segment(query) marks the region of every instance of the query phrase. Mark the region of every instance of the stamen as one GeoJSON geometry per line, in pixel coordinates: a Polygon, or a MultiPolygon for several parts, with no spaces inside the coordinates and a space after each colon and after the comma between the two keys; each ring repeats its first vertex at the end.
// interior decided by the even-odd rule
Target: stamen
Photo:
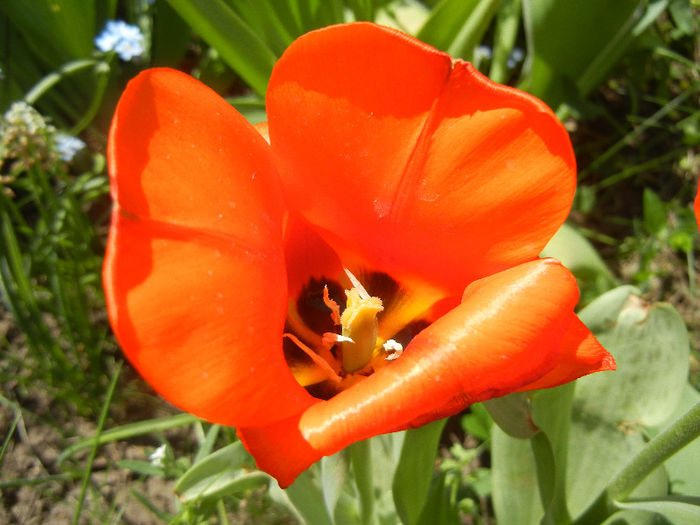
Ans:
{"type": "Polygon", "coordinates": [[[402,355],[403,351],[403,346],[399,343],[392,339],[388,339],[383,345],[383,349],[387,352],[393,352],[384,359],[390,361],[394,360],[398,358],[402,355]]]}
{"type": "Polygon", "coordinates": [[[358,290],[361,299],[366,300],[372,298],[357,278],[345,267],[344,270],[354,288],[358,290]]]}
{"type": "Polygon", "coordinates": [[[323,297],[324,304],[331,310],[331,318],[335,325],[340,325],[341,322],[340,317],[340,311],[338,303],[329,297],[328,286],[324,286],[323,297]]]}
{"type": "Polygon", "coordinates": [[[323,334],[322,339],[323,344],[328,346],[332,346],[339,342],[346,342],[353,343],[355,342],[352,338],[342,335],[331,332],[327,332],[323,334]]]}
{"type": "Polygon", "coordinates": [[[313,360],[315,364],[319,366],[326,374],[328,378],[338,383],[342,381],[342,380],[328,363],[313,350],[306,345],[294,335],[289,333],[284,333],[283,336],[288,338],[293,342],[313,360]]]}

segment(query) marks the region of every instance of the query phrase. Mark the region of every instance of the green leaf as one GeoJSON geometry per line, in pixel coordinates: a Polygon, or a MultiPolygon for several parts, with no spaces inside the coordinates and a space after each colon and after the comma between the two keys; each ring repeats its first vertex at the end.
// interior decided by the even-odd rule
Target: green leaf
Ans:
{"type": "Polygon", "coordinates": [[[0,11],[9,17],[13,24],[24,36],[25,43],[32,48],[33,52],[54,68],[69,60],[89,57],[93,49],[93,39],[96,32],[95,21],[95,2],[82,0],[35,0],[28,2],[21,0],[3,0],[0,4],[0,11]]]}
{"type": "MultiPolygon", "coordinates": [[[[687,378],[689,365],[689,349],[687,331],[681,317],[672,306],[665,304],[648,305],[635,295],[631,295],[620,312],[614,328],[610,331],[596,334],[602,345],[612,353],[616,360],[618,368],[615,372],[596,374],[583,378],[579,383],[580,396],[598,397],[591,403],[602,410],[595,411],[614,424],[652,426],[661,424],[674,412],[681,398],[687,378]]],[[[588,398],[581,408],[588,409],[588,398]]]]}
{"type": "Polygon", "coordinates": [[[465,414],[461,419],[462,428],[469,434],[474,437],[483,442],[488,441],[490,437],[490,429],[493,424],[493,420],[489,414],[483,403],[477,403],[469,406],[469,413],[465,414]]]}
{"type": "MultiPolygon", "coordinates": [[[[303,523],[317,525],[332,525],[333,521],[328,513],[321,490],[315,482],[312,473],[312,469],[308,469],[299,475],[293,484],[284,490],[272,491],[271,495],[287,506],[300,517],[303,523]]],[[[278,487],[276,483],[271,487],[278,487]]]]}
{"type": "Polygon", "coordinates": [[[619,0],[612,2],[605,0],[571,0],[564,2],[553,0],[523,0],[523,9],[529,52],[532,59],[529,72],[521,87],[542,98],[555,108],[571,93],[587,94],[599,84],[625,50],[633,37],[647,27],[644,8],[648,0],[619,0]]]}
{"type": "Polygon", "coordinates": [[[270,479],[266,474],[256,471],[251,472],[243,468],[252,462],[250,456],[240,441],[235,442],[216,451],[194,465],[178,479],[174,489],[179,494],[180,499],[184,502],[209,498],[219,498],[225,495],[241,493],[250,488],[267,483],[270,479]]]}
{"type": "Polygon", "coordinates": [[[417,38],[456,57],[470,59],[474,49],[477,46],[495,14],[500,0],[444,0],[434,8],[430,16],[417,34],[417,38]]]}
{"type": "Polygon", "coordinates": [[[219,52],[224,60],[260,95],[264,97],[269,78],[277,57],[270,49],[232,9],[222,0],[168,0],[170,4],[180,15],[205,41],[219,52]]]}
{"type": "Polygon", "coordinates": [[[529,397],[528,393],[514,393],[509,395],[484,401],[483,404],[497,425],[509,435],[516,438],[526,439],[535,435],[538,430],[532,419],[529,397]]]}
{"type": "Polygon", "coordinates": [[[525,525],[538,525],[544,513],[539,493],[533,452],[529,440],[513,438],[507,434],[497,425],[493,425],[491,432],[492,440],[491,449],[493,485],[493,502],[497,523],[525,525]]]}
{"type": "Polygon", "coordinates": [[[349,469],[350,463],[348,450],[344,449],[334,455],[323,457],[320,462],[321,478],[321,487],[325,504],[328,511],[329,515],[333,516],[335,512],[335,508],[349,474],[349,469]]]}
{"type": "MultiPolygon", "coordinates": [[[[453,497],[451,497],[454,491],[448,482],[448,474],[442,472],[433,478],[427,498],[420,516],[418,520],[418,525],[452,525],[460,522],[459,513],[457,503],[453,497]]],[[[451,477],[453,485],[458,483],[453,474],[451,477]]]]}
{"type": "Polygon", "coordinates": [[[625,285],[606,292],[585,308],[578,313],[579,317],[589,329],[595,333],[600,333],[607,332],[613,329],[617,320],[619,314],[631,294],[640,294],[638,289],[629,285],[625,285]]]}
{"type": "Polygon", "coordinates": [[[655,235],[660,234],[667,224],[667,218],[666,205],[654,191],[649,188],[644,188],[643,197],[643,225],[647,233],[655,235]]]}
{"type": "Polygon", "coordinates": [[[612,284],[615,280],[610,270],[588,240],[569,224],[563,224],[542,251],[541,257],[553,257],[559,260],[579,279],[586,281],[592,281],[599,277],[612,284]]]}
{"type": "MultiPolygon", "coordinates": [[[[603,346],[613,354],[617,363],[617,371],[594,374],[578,380],[575,394],[567,479],[569,509],[573,517],[583,512],[597,497],[612,479],[646,443],[640,426],[659,424],[671,415],[680,401],[688,370],[688,343],[685,325],[676,311],[669,304],[647,305],[627,286],[610,291],[581,311],[581,319],[593,330],[603,346]]],[[[645,493],[638,496],[662,496],[666,490],[664,483],[659,481],[661,472],[655,477],[651,477],[637,489],[645,493]]]]}
{"type": "Polygon", "coordinates": [[[670,496],[663,498],[656,498],[629,500],[624,502],[615,502],[615,505],[621,509],[638,510],[657,513],[672,519],[675,525],[697,525],[700,521],[700,497],[690,497],[670,496]]]}
{"type": "Polygon", "coordinates": [[[357,489],[360,513],[361,524],[370,525],[374,522],[374,502],[375,498],[374,491],[373,474],[371,448],[369,441],[365,440],[360,442],[355,443],[350,446],[350,453],[353,475],[357,489]]]}
{"type": "Polygon", "coordinates": [[[432,479],[439,440],[446,421],[443,419],[415,429],[408,430],[405,436],[400,458],[393,480],[393,495],[399,517],[405,525],[412,525],[417,523],[426,500],[432,479]]]}
{"type": "Polygon", "coordinates": [[[534,454],[540,493],[545,511],[544,523],[551,523],[562,524],[570,522],[566,500],[566,472],[567,472],[571,410],[573,401],[574,383],[569,383],[558,387],[544,390],[534,393],[532,411],[534,422],[541,431],[531,439],[534,454]]]}

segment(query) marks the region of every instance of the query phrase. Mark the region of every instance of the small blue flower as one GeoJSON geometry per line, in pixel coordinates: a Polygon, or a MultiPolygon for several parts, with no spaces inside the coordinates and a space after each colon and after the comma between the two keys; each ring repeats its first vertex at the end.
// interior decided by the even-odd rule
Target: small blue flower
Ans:
{"type": "Polygon", "coordinates": [[[524,58],[524,50],[518,47],[513,48],[507,61],[507,67],[512,69],[516,67],[524,58]]]}
{"type": "Polygon", "coordinates": [[[85,148],[86,144],[81,139],[64,133],[57,133],[55,136],[55,148],[63,162],[70,162],[78,152],[85,148]]]}
{"type": "Polygon", "coordinates": [[[488,60],[492,58],[493,52],[491,47],[486,45],[479,45],[474,52],[475,58],[484,59],[488,60]]]}
{"type": "Polygon", "coordinates": [[[129,61],[142,55],[145,51],[143,34],[137,26],[128,24],[120,20],[111,20],[106,23],[105,29],[95,38],[95,44],[99,50],[104,52],[115,51],[123,61],[129,61]]]}

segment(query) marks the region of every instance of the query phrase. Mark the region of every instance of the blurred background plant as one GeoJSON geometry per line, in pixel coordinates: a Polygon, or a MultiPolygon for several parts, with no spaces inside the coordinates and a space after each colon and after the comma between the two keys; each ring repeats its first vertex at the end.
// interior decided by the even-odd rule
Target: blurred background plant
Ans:
{"type": "MultiPolygon", "coordinates": [[[[700,309],[697,226],[690,206],[700,170],[700,50],[697,0],[81,0],[5,0],[0,3],[0,259],[1,428],[6,429],[2,449],[0,522],[261,523],[351,523],[355,522],[408,523],[537,523],[542,515],[551,522],[599,523],[607,516],[595,497],[609,493],[607,484],[635,453],[700,397],[700,309]],[[578,442],[547,433],[547,413],[538,397],[474,407],[464,415],[426,427],[422,433],[379,437],[320,462],[287,491],[279,491],[267,476],[256,471],[232,430],[210,425],[164,407],[126,365],[119,374],[121,358],[106,321],[100,271],[110,208],[105,160],[106,135],[114,106],[128,79],[146,67],[165,66],[181,69],[212,86],[252,122],[265,120],[264,93],[274,61],[297,36],[316,28],[351,20],[369,20],[399,28],[452,55],[472,61],[486,76],[536,94],[554,109],[572,134],[580,170],[579,188],[569,221],[545,250],[573,270],[581,286],[585,320],[613,351],[624,345],[637,347],[635,374],[579,383],[575,393],[556,393],[576,409],[570,423],[578,442]],[[530,441],[509,437],[491,421],[508,412],[512,435],[529,432],[512,408],[539,424],[559,466],[567,447],[581,451],[601,440],[610,443],[608,478],[569,454],[568,516],[531,477],[530,441]],[[630,401],[591,434],[585,420],[609,399],[622,400],[621,377],[631,393],[662,392],[642,408],[630,401]],[[439,455],[411,461],[404,442],[441,443],[439,455]],[[375,475],[367,477],[354,458],[372,454],[375,475]],[[658,345],[668,348],[667,360],[658,362],[658,345]],[[647,302],[641,319],[637,300],[647,302]],[[690,356],[684,328],[690,330],[690,356]],[[519,478],[527,487],[508,485],[519,478]]],[[[697,442],[695,448],[665,465],[674,490],[700,497],[697,475],[688,474],[697,442]]],[[[668,511],[666,504],[624,511],[620,523],[648,523],[653,510],[660,522],[682,523],[694,510],[668,511]]],[[[647,496],[668,495],[669,483],[658,476],[647,496]]]]}

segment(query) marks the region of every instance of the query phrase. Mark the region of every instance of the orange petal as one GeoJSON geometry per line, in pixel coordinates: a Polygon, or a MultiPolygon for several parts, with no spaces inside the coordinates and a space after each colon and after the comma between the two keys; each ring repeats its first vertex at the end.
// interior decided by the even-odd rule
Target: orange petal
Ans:
{"type": "Polygon", "coordinates": [[[131,81],[118,106],[110,134],[109,163],[115,205],[104,269],[104,282],[111,324],[127,357],[154,388],[174,404],[207,420],[232,425],[263,424],[298,412],[311,397],[294,381],[282,354],[282,334],[287,302],[282,232],[283,208],[268,145],[240,115],[208,88],[184,74],[168,70],[150,70],[131,81]]]}
{"type": "Polygon", "coordinates": [[[379,434],[429,422],[436,418],[455,413],[472,403],[513,392],[533,383],[559,366],[560,345],[571,338],[565,331],[571,326],[570,317],[578,297],[578,290],[573,276],[555,260],[547,259],[530,262],[479,281],[468,288],[462,303],[416,336],[399,359],[327,401],[318,401],[300,416],[266,429],[244,429],[245,442],[262,468],[287,484],[304,468],[323,455],[331,454],[354,442],[379,434]],[[301,460],[283,461],[287,447],[298,449],[301,460]]]}
{"type": "Polygon", "coordinates": [[[557,359],[558,363],[556,367],[536,381],[520,389],[522,391],[554,387],[574,380],[581,376],[600,371],[615,370],[616,366],[613,356],[604,349],[595,337],[575,314],[569,313],[569,325],[565,332],[560,345],[557,359]]]}
{"type": "Polygon", "coordinates": [[[329,27],[303,36],[291,45],[275,67],[268,90],[269,135],[290,200],[338,252],[345,266],[365,265],[387,273],[404,282],[416,279],[441,287],[448,295],[460,293],[466,283],[536,257],[567,215],[575,189],[575,162],[567,133],[551,111],[537,99],[516,90],[494,84],[468,65],[391,29],[369,24],[353,24],[329,27]]]}

